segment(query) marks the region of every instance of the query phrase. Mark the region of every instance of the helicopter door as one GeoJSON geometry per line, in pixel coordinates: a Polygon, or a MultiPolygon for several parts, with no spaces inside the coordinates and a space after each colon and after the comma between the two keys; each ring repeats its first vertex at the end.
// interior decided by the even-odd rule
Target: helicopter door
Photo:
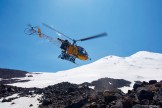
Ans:
{"type": "Polygon", "coordinates": [[[78,48],[76,46],[70,45],[69,46],[67,50],[67,54],[71,54],[75,56],[77,56],[78,52],[78,48]]]}

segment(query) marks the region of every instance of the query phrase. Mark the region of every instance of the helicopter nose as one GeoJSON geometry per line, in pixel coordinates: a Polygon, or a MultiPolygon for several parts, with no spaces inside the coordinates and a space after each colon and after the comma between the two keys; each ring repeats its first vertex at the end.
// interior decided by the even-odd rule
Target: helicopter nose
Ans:
{"type": "Polygon", "coordinates": [[[79,55],[78,58],[82,60],[87,60],[88,58],[88,56],[83,55],[79,55]]]}
{"type": "Polygon", "coordinates": [[[90,57],[87,56],[84,56],[83,59],[86,60],[90,57]]]}

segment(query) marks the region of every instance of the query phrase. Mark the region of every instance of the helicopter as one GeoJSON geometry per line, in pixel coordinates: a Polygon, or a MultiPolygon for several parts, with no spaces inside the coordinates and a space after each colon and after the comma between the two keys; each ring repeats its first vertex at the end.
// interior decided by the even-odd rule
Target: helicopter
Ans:
{"type": "Polygon", "coordinates": [[[66,35],[60,32],[54,28],[44,23],[42,23],[44,26],[54,31],[59,35],[66,37],[68,39],[54,38],[49,36],[43,33],[42,33],[41,29],[37,26],[35,26],[35,27],[29,24],[28,26],[29,27],[24,30],[24,32],[25,34],[30,35],[36,35],[40,38],[43,38],[49,40],[49,42],[57,43],[55,42],[57,41],[61,43],[60,47],[62,51],[61,50],[61,54],[58,57],[58,58],[69,61],[73,63],[75,63],[76,58],[82,60],[89,60],[87,59],[91,60],[91,58],[89,58],[87,51],[82,47],[77,45],[76,43],[79,41],[86,41],[88,40],[102,37],[107,36],[107,33],[106,32],[102,33],[92,36],[80,39],[73,39],[66,35]],[[73,41],[71,42],[67,41],[69,40],[73,41]]]}

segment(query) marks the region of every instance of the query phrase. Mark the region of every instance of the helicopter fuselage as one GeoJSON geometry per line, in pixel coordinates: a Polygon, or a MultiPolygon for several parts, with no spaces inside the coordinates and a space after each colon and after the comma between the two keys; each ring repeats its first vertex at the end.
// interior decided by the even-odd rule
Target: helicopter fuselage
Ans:
{"type": "Polygon", "coordinates": [[[61,49],[65,50],[68,55],[72,55],[81,60],[87,60],[88,58],[88,54],[84,48],[76,45],[75,44],[71,44],[69,41],[58,38],[57,39],[62,43],[60,47],[61,49]]]}
{"type": "Polygon", "coordinates": [[[67,49],[67,54],[72,55],[73,55],[77,58],[81,60],[87,60],[88,58],[88,54],[85,49],[79,46],[74,45],[70,44],[67,49]]]}

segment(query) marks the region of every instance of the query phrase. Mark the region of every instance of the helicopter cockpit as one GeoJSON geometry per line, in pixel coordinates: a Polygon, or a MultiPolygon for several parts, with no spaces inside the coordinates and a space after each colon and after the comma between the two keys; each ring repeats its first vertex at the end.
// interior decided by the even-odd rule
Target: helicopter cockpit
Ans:
{"type": "Polygon", "coordinates": [[[88,54],[85,49],[79,46],[78,45],[78,50],[79,54],[83,55],[88,56],[88,54]]]}

